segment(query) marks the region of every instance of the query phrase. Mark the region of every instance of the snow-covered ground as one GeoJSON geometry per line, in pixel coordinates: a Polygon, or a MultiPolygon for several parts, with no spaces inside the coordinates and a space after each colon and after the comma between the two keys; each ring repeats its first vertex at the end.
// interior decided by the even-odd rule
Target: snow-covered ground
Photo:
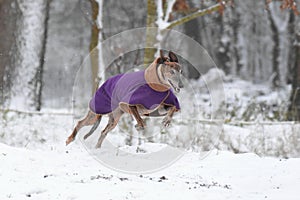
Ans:
{"type": "Polygon", "coordinates": [[[95,160],[77,143],[63,150],[43,151],[12,147],[0,143],[0,182],[1,186],[0,199],[50,199],[165,199],[252,199],[295,199],[299,199],[300,177],[300,159],[263,158],[251,153],[243,154],[234,154],[229,152],[213,150],[204,160],[200,158],[199,154],[190,152],[186,154],[173,165],[163,170],[150,174],[131,175],[115,172],[103,166],[95,160]]]}
{"type": "MultiPolygon", "coordinates": [[[[188,150],[180,159],[170,166],[154,173],[146,174],[136,174],[132,175],[115,171],[102,165],[84,148],[80,140],[66,147],[64,143],[66,138],[70,133],[73,127],[73,120],[71,116],[50,114],[38,115],[18,114],[11,112],[2,117],[2,122],[5,128],[1,130],[0,157],[0,199],[67,199],[196,199],[299,199],[300,177],[300,158],[292,158],[286,159],[282,158],[259,156],[253,153],[235,154],[229,151],[213,150],[209,152],[196,153],[188,150]]],[[[245,141],[250,146],[259,146],[251,138],[256,138],[250,136],[252,132],[245,128],[226,125],[224,129],[225,138],[220,146],[230,149],[238,149],[246,152],[252,151],[240,141],[245,141]]],[[[109,135],[109,139],[119,138],[116,132],[109,135]]],[[[152,149],[158,148],[162,145],[153,143],[152,149]]],[[[123,145],[123,149],[130,148],[123,145]]],[[[83,129],[83,133],[89,129],[83,129]]],[[[276,137],[280,137],[280,131],[276,137]]],[[[93,144],[93,139],[89,139],[93,144]]]]}
{"type": "MultiPolygon", "coordinates": [[[[96,151],[89,149],[95,145],[100,129],[105,126],[105,117],[96,133],[87,140],[91,147],[79,140],[66,147],[65,140],[72,130],[75,122],[73,116],[64,111],[43,109],[43,113],[26,113],[9,111],[0,113],[0,199],[64,199],[195,199],[290,199],[299,199],[300,191],[300,124],[289,122],[277,122],[274,113],[285,113],[278,105],[284,105],[285,90],[275,91],[239,80],[228,79],[224,86],[226,91],[226,124],[222,126],[221,133],[215,134],[213,125],[208,121],[210,112],[209,95],[205,90],[204,85],[200,90],[201,95],[184,93],[180,98],[183,111],[175,117],[173,126],[162,135],[157,125],[150,131],[160,133],[153,136],[151,144],[145,142],[142,147],[146,152],[135,153],[136,147],[126,146],[126,140],[129,136],[123,133],[132,131],[127,126],[135,125],[129,120],[124,120],[106,137],[116,146],[114,150],[108,152],[105,146],[96,152],[107,156],[112,160],[120,158],[128,162],[132,159],[128,155],[141,155],[158,150],[168,144],[175,148],[179,147],[187,150],[180,158],[170,166],[149,174],[138,173],[132,174],[117,172],[100,163],[92,153],[96,151]],[[198,98],[198,104],[192,106],[203,113],[193,113],[187,105],[190,98],[198,98]],[[246,116],[252,122],[240,122],[246,116]],[[119,150],[128,151],[130,154],[119,154],[119,150]]],[[[89,129],[83,128],[79,135],[79,139],[89,129]]],[[[202,82],[194,82],[195,87],[202,82]]],[[[158,122],[146,121],[150,124],[158,122]]],[[[154,164],[151,159],[149,164],[154,164]]]]}

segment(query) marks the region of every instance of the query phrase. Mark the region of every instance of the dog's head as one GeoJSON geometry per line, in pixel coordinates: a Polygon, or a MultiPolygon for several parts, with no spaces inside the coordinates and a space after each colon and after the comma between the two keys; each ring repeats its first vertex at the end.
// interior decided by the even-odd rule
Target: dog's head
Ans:
{"type": "Polygon", "coordinates": [[[171,51],[169,51],[168,57],[167,57],[163,55],[163,51],[161,49],[160,54],[160,56],[157,61],[158,61],[158,65],[157,67],[159,79],[165,84],[168,85],[173,88],[176,92],[180,92],[180,89],[184,87],[181,77],[182,75],[182,69],[180,64],[179,64],[177,56],[171,51]]]}

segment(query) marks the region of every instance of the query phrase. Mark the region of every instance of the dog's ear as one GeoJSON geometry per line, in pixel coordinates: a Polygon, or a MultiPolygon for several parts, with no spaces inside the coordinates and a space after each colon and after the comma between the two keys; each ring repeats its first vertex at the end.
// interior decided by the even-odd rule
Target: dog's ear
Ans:
{"type": "Polygon", "coordinates": [[[157,64],[163,64],[164,63],[164,59],[160,57],[157,59],[157,64]]]}
{"type": "Polygon", "coordinates": [[[171,51],[169,51],[169,57],[171,62],[177,62],[178,64],[178,59],[176,55],[174,55],[176,54],[171,51]]]}
{"type": "Polygon", "coordinates": [[[163,64],[165,60],[165,58],[163,54],[163,50],[160,50],[160,56],[157,61],[158,61],[158,64],[163,64]]]}
{"type": "Polygon", "coordinates": [[[164,59],[164,54],[162,49],[160,49],[160,58],[164,59]]]}

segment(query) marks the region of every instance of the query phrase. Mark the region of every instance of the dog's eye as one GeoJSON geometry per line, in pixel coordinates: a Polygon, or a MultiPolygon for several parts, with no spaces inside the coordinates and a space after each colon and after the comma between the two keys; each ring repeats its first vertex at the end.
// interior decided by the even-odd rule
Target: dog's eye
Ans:
{"type": "Polygon", "coordinates": [[[175,74],[175,73],[172,69],[170,72],[172,75],[175,74]]]}

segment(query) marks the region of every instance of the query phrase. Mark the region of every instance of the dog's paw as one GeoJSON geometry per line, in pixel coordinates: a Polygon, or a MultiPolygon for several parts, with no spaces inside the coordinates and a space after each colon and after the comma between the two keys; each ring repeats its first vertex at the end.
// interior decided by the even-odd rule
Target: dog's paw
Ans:
{"type": "Polygon", "coordinates": [[[171,118],[169,117],[165,117],[162,122],[162,123],[164,126],[165,127],[169,127],[171,124],[171,118]]]}
{"type": "Polygon", "coordinates": [[[145,126],[143,125],[136,124],[135,127],[137,131],[141,131],[145,130],[145,126]]]}
{"type": "Polygon", "coordinates": [[[74,139],[74,138],[70,136],[71,137],[67,137],[69,138],[66,140],[66,146],[75,140],[74,139]]]}
{"type": "Polygon", "coordinates": [[[95,149],[100,149],[102,144],[98,142],[95,146],[95,149]]]}

